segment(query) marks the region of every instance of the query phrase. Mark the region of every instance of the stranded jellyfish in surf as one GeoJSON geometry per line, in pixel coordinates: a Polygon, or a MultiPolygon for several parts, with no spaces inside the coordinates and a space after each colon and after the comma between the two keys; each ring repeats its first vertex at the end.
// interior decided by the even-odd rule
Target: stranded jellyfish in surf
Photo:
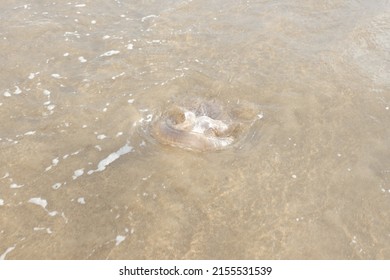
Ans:
{"type": "Polygon", "coordinates": [[[188,150],[201,151],[212,151],[225,149],[233,145],[246,136],[250,127],[258,117],[258,113],[254,104],[237,104],[225,106],[221,103],[215,100],[203,100],[194,98],[183,101],[171,102],[167,107],[163,109],[160,115],[151,122],[150,132],[152,137],[162,144],[168,145],[188,150]]]}

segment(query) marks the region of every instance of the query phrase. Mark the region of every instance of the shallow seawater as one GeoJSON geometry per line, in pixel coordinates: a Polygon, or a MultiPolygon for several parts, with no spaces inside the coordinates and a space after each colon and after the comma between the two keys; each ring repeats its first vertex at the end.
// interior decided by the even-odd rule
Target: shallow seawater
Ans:
{"type": "Polygon", "coordinates": [[[6,0],[0,2],[0,55],[2,63],[0,76],[0,259],[390,259],[390,5],[388,1],[338,0],[270,1],[196,1],[85,1],[75,2],[6,0]],[[259,108],[261,117],[240,145],[219,151],[193,152],[151,141],[147,134],[151,119],[173,98],[218,99],[225,104],[251,103],[259,108]]]}

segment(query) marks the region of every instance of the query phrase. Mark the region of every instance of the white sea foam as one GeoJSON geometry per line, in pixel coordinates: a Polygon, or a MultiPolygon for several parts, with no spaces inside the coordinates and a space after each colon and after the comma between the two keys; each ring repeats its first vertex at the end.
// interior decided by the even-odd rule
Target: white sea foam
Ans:
{"type": "Polygon", "coordinates": [[[84,170],[83,168],[81,169],[75,170],[73,176],[72,175],[73,180],[74,180],[83,175],[84,174],[84,170]]]}
{"type": "Polygon", "coordinates": [[[58,213],[59,215],[58,211],[52,211],[47,213],[51,216],[56,216],[58,213]]]}
{"type": "Polygon", "coordinates": [[[38,205],[44,208],[45,210],[47,205],[48,204],[46,200],[41,198],[32,198],[27,202],[38,205]]]}
{"type": "Polygon", "coordinates": [[[117,151],[112,153],[98,163],[97,169],[93,170],[89,170],[88,173],[89,175],[95,172],[101,171],[105,170],[107,166],[116,160],[121,156],[130,152],[133,150],[133,147],[126,144],[117,151]]]}
{"type": "Polygon", "coordinates": [[[126,236],[125,236],[120,235],[116,236],[116,246],[117,246],[126,239],[126,236]]]}
{"type": "Polygon", "coordinates": [[[15,89],[14,94],[16,95],[20,95],[18,94],[22,93],[22,90],[17,86],[15,86],[15,89]]]}
{"type": "Polygon", "coordinates": [[[66,224],[68,223],[68,219],[62,211],[61,216],[64,220],[66,224]]]}
{"type": "Polygon", "coordinates": [[[143,22],[148,19],[153,18],[159,17],[158,16],[153,14],[151,15],[146,16],[142,18],[141,19],[142,23],[143,22]]]}
{"type": "Polygon", "coordinates": [[[29,131],[23,134],[27,136],[29,135],[33,135],[37,132],[35,131],[29,131]]]}
{"type": "Polygon", "coordinates": [[[15,249],[15,246],[11,247],[9,247],[4,253],[0,255],[0,260],[5,260],[6,255],[15,249]]]}
{"type": "Polygon", "coordinates": [[[153,118],[153,114],[148,114],[146,117],[145,121],[147,122],[151,122],[152,118],[153,118]]]}
{"type": "Polygon", "coordinates": [[[51,111],[57,106],[53,104],[47,106],[47,110],[51,111]]]}
{"type": "Polygon", "coordinates": [[[12,183],[10,186],[10,188],[14,189],[21,188],[25,185],[19,185],[15,183],[12,183]]]}
{"type": "Polygon", "coordinates": [[[45,169],[45,171],[49,171],[49,170],[58,165],[59,161],[59,157],[57,157],[52,160],[52,164],[45,169]]]}
{"type": "Polygon", "coordinates": [[[72,155],[76,155],[80,153],[82,149],[80,149],[76,151],[72,153],[70,154],[72,155]]]}
{"type": "Polygon", "coordinates": [[[102,149],[100,145],[96,145],[94,146],[98,151],[102,151],[102,149]]]}
{"type": "Polygon", "coordinates": [[[79,56],[81,57],[78,57],[78,60],[82,63],[88,62],[87,61],[83,56],[79,56]]]}
{"type": "Polygon", "coordinates": [[[39,231],[44,230],[47,228],[41,227],[34,227],[33,230],[35,231],[39,231]]]}
{"type": "Polygon", "coordinates": [[[123,72],[119,74],[112,77],[113,80],[117,79],[117,78],[125,75],[125,72],[123,72]]]}
{"type": "Polygon", "coordinates": [[[34,227],[33,230],[36,231],[45,231],[49,234],[53,233],[52,232],[50,228],[40,227],[34,227]]]}
{"type": "Polygon", "coordinates": [[[114,55],[120,53],[120,51],[116,50],[111,50],[109,51],[108,51],[100,55],[100,57],[106,57],[114,55]]]}
{"type": "Polygon", "coordinates": [[[60,182],[56,183],[53,185],[52,186],[53,189],[59,189],[62,185],[62,183],[58,183],[60,182]]]}

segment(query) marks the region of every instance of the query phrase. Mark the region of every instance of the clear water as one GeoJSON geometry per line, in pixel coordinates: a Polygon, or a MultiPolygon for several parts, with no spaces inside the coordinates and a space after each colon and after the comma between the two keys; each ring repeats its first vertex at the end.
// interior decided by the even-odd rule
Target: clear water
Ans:
{"type": "Polygon", "coordinates": [[[228,1],[224,0],[162,1],[33,1],[3,0],[0,4],[0,55],[2,64],[0,75],[0,259],[376,259],[390,259],[390,2],[383,0],[228,1]],[[262,117],[242,146],[217,152],[196,153],[162,145],[150,140],[144,132],[150,120],[170,100],[188,96],[203,98],[216,98],[225,102],[248,102],[259,105],[262,117]]]}

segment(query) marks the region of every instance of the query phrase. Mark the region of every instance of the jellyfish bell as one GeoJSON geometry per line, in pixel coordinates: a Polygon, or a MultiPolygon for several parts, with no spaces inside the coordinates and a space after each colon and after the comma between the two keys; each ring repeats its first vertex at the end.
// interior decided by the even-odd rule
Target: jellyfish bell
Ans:
{"type": "Polygon", "coordinates": [[[164,112],[152,122],[150,131],[152,137],[162,144],[189,150],[198,151],[215,151],[225,149],[231,146],[239,140],[245,133],[245,127],[248,127],[247,118],[249,120],[248,113],[240,113],[246,115],[243,120],[237,113],[238,109],[232,110],[226,107],[214,100],[198,100],[180,104],[172,104],[163,110],[164,112]]]}

